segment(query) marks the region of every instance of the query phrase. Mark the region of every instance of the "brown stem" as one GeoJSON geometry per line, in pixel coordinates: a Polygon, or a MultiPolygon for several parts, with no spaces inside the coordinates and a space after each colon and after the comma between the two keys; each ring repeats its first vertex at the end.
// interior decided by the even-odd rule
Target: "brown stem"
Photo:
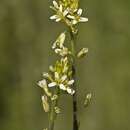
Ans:
{"type": "MultiPolygon", "coordinates": [[[[73,96],[73,130],[78,130],[79,129],[78,122],[77,109],[77,89],[75,84],[74,82],[75,94],[73,96]]],[[[73,69],[74,75],[73,77],[75,81],[76,80],[75,76],[76,78],[75,72],[75,68],[73,65],[73,69]]]]}
{"type": "Polygon", "coordinates": [[[76,41],[75,36],[70,29],[71,44],[71,48],[73,56],[72,61],[72,65],[73,63],[72,67],[73,75],[72,75],[75,82],[73,86],[74,86],[75,90],[75,94],[73,96],[73,130],[79,130],[78,122],[77,109],[77,93],[76,78],[76,65],[75,58],[76,60],[75,46],[76,46],[75,43],[76,45],[75,39],[76,41]]]}

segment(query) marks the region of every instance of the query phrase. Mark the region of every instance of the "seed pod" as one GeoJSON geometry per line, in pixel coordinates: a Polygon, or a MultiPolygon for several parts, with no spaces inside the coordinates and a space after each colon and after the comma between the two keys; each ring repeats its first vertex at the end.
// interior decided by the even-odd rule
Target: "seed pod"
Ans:
{"type": "Polygon", "coordinates": [[[49,105],[48,100],[46,95],[45,95],[43,96],[42,97],[42,101],[43,107],[45,112],[49,112],[49,105]]]}

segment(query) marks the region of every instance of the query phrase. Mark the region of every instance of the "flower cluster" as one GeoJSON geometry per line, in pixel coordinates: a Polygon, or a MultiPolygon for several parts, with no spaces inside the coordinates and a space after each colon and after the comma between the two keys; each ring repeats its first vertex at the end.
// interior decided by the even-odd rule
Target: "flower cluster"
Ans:
{"type": "Polygon", "coordinates": [[[38,85],[43,88],[47,96],[52,97],[52,95],[53,95],[51,90],[53,87],[57,87],[59,92],[60,90],[65,91],[69,94],[73,95],[75,91],[70,87],[73,85],[74,81],[72,78],[72,71],[70,65],[69,67],[68,59],[66,56],[65,58],[61,58],[61,60],[56,62],[57,63],[53,66],[51,66],[49,67],[50,73],[43,73],[43,75],[44,79],[38,82],[38,85]]]}
{"type": "MultiPolygon", "coordinates": [[[[59,57],[59,58],[55,63],[54,65],[50,65],[49,68],[49,72],[45,72],[44,71],[42,80],[39,81],[38,84],[43,90],[44,94],[42,97],[42,104],[45,112],[49,112],[49,119],[50,117],[49,123],[49,130],[51,130],[51,126],[54,122],[56,116],[55,115],[59,114],[61,111],[59,107],[58,106],[58,101],[59,97],[63,94],[73,95],[76,94],[75,89],[76,91],[75,82],[75,67],[74,69],[75,63],[75,59],[84,57],[87,54],[88,50],[87,48],[82,48],[78,53],[75,49],[74,44],[75,33],[77,33],[76,25],[80,22],[87,22],[89,18],[82,17],[82,10],[83,9],[79,8],[78,1],[80,0],[53,0],[53,6],[49,7],[54,10],[56,14],[55,14],[49,18],[58,22],[62,22],[66,24],[69,29],[69,34],[71,39],[70,41],[71,45],[71,49],[70,49],[66,46],[65,45],[66,36],[67,31],[60,34],[56,40],[52,45],[52,49],[59,57]]],[[[85,101],[84,106],[87,106],[88,102],[90,101],[91,95],[87,95],[85,101]]],[[[48,128],[44,129],[47,130],[47,129],[48,128]]]]}
{"type": "MultiPolygon", "coordinates": [[[[71,51],[66,47],[64,45],[65,40],[66,36],[65,32],[64,32],[60,34],[55,42],[53,43],[52,48],[57,55],[58,53],[61,57],[59,61],[58,59],[55,64],[49,66],[49,72],[47,73],[43,73],[43,78],[42,80],[38,82],[38,84],[44,91],[45,95],[43,96],[42,97],[43,107],[45,111],[45,112],[49,112],[49,103],[48,99],[52,101],[58,99],[58,95],[62,95],[60,94],[65,93],[72,95],[76,92],[75,91],[73,87],[74,81],[74,79],[72,77],[72,67],[71,62],[69,58],[69,56],[71,53],[71,51]]],[[[58,113],[58,107],[56,106],[55,112],[58,113]]]]}
{"type": "Polygon", "coordinates": [[[73,27],[80,22],[87,22],[88,20],[89,19],[81,16],[82,14],[82,9],[80,8],[78,8],[78,0],[60,0],[56,1],[54,0],[53,2],[53,6],[50,6],[50,8],[54,10],[57,13],[49,18],[53,20],[55,20],[57,22],[61,21],[65,23],[65,24],[71,28],[72,32],[75,32],[76,29],[73,27]]]}

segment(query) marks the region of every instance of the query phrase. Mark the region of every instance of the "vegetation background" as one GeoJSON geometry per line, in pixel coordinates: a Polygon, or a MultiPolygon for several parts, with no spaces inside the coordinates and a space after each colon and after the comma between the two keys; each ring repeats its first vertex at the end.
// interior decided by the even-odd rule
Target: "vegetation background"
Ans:
{"type": "MultiPolygon", "coordinates": [[[[89,23],[79,25],[80,31],[77,43],[78,48],[83,47],[89,47],[89,55],[83,60],[79,61],[78,68],[78,89],[79,93],[78,97],[79,103],[78,103],[80,123],[80,130],[130,130],[130,117],[129,115],[130,107],[130,32],[130,0],[80,0],[80,5],[84,10],[84,16],[89,16],[89,23]],[[92,92],[93,97],[91,105],[86,109],[83,108],[83,100],[86,92],[92,92]]],[[[53,13],[49,7],[52,3],[52,0],[0,0],[0,130],[41,130],[47,127],[48,118],[46,113],[43,112],[41,101],[42,90],[36,85],[37,81],[41,78],[41,73],[44,71],[48,71],[48,65],[52,64],[55,57],[53,51],[51,51],[51,47],[52,43],[56,38],[65,28],[62,24],[58,24],[49,20],[49,16],[53,13]]],[[[56,130],[72,130],[71,121],[72,123],[71,111],[72,113],[71,104],[71,97],[63,96],[60,103],[61,104],[62,112],[59,116],[56,122],[56,130]]]]}

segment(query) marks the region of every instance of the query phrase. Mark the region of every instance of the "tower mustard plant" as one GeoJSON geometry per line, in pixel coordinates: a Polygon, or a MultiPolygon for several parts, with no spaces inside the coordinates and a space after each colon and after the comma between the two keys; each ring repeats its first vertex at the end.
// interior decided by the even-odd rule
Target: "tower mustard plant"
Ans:
{"type": "MultiPolygon", "coordinates": [[[[42,88],[44,93],[41,99],[42,99],[42,103],[43,105],[44,111],[48,113],[49,122],[49,126],[44,130],[54,130],[54,124],[57,116],[61,111],[60,107],[58,104],[58,100],[59,102],[61,94],[71,95],[73,100],[72,99],[73,107],[73,130],[79,130],[79,125],[77,113],[77,93],[76,76],[77,78],[76,71],[76,63],[77,59],[84,57],[88,52],[88,48],[83,48],[78,52],[77,53],[76,44],[76,39],[78,31],[77,25],[81,22],[87,22],[89,18],[82,17],[82,10],[79,6],[79,0],[54,0],[51,7],[50,8],[54,11],[54,15],[53,15],[49,18],[57,22],[62,22],[66,26],[66,30],[61,33],[60,34],[56,40],[52,45],[52,50],[59,56],[57,60],[54,65],[50,65],[49,68],[49,72],[44,72],[43,75],[43,79],[37,83],[42,88]],[[65,45],[67,36],[69,36],[70,41],[68,47],[65,45]]],[[[91,94],[87,94],[85,99],[84,106],[87,106],[91,98],[91,94]]]]}

